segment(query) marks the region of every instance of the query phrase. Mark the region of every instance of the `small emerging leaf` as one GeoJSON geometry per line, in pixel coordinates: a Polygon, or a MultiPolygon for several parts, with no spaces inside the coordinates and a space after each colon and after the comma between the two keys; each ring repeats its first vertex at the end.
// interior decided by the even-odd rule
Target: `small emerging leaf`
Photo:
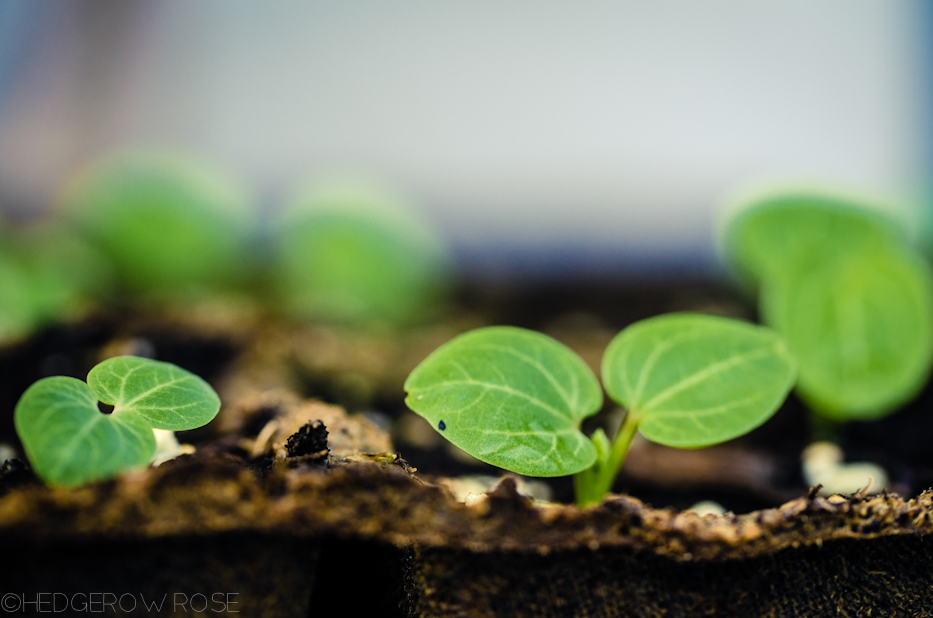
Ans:
{"type": "Polygon", "coordinates": [[[517,473],[545,477],[573,474],[591,466],[596,459],[596,447],[579,429],[581,420],[597,412],[602,404],[602,393],[594,374],[572,350],[545,335],[515,327],[489,327],[475,330],[455,338],[435,351],[412,372],[405,384],[407,405],[430,422],[445,438],[480,460],[517,473]]]}
{"type": "Polygon", "coordinates": [[[927,379],[933,359],[933,283],[929,267],[922,259],[907,251],[887,249],[854,253],[846,259],[776,277],[763,287],[761,304],[764,319],[783,334],[801,366],[798,388],[802,396],[822,413],[842,419],[869,419],[881,416],[913,397],[927,379]]]}
{"type": "Polygon", "coordinates": [[[220,402],[215,392],[200,378],[171,364],[137,357],[117,357],[103,362],[90,371],[87,383],[68,377],[53,377],[40,380],[27,389],[17,404],[14,415],[16,429],[33,468],[42,479],[56,485],[73,486],[113,476],[121,472],[146,466],[157,451],[153,428],[177,430],[196,428],[209,422],[218,413],[220,402]],[[113,405],[115,410],[109,415],[99,412],[98,401],[113,405]]]}
{"type": "Polygon", "coordinates": [[[766,421],[778,408],[794,383],[795,371],[794,361],[782,339],[770,329],[715,316],[685,313],[664,315],[639,322],[623,330],[608,346],[602,365],[603,382],[609,395],[640,419],[639,431],[649,440],[665,445],[684,448],[709,446],[744,434],[766,421]]]}

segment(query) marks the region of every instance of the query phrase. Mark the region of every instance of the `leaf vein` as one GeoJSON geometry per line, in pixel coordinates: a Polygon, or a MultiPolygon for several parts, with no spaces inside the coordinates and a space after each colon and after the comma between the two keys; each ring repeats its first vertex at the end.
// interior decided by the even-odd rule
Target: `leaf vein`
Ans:
{"type": "Polygon", "coordinates": [[[660,403],[670,398],[688,388],[707,379],[712,376],[727,370],[740,364],[767,355],[771,352],[770,348],[765,347],[753,350],[716,362],[693,374],[682,379],[661,391],[641,407],[642,412],[649,411],[660,403]]]}

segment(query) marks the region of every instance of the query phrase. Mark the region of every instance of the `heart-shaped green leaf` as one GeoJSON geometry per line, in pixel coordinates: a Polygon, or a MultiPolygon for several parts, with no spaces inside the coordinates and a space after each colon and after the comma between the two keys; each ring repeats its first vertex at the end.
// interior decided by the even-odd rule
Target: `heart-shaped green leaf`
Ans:
{"type": "Polygon", "coordinates": [[[770,329],[715,316],[683,313],[665,315],[641,321],[623,330],[610,344],[604,356],[602,367],[603,382],[609,395],[639,420],[639,430],[648,440],[674,447],[693,448],[711,445],[739,436],[760,425],[776,411],[794,383],[796,364],[780,336],[770,329]]]}
{"type": "Polygon", "coordinates": [[[597,412],[602,404],[602,392],[594,374],[572,350],[546,335],[514,327],[487,327],[463,334],[437,349],[412,372],[405,383],[407,405],[430,422],[445,438],[482,461],[522,474],[546,477],[572,474],[592,466],[597,456],[593,444],[579,429],[581,420],[597,412]]]}
{"type": "Polygon", "coordinates": [[[64,377],[50,377],[36,382],[23,395],[15,410],[15,425],[28,457],[36,474],[51,485],[76,486],[91,481],[106,478],[127,470],[143,467],[148,464],[155,452],[156,444],[152,428],[134,412],[106,415],[98,411],[98,398],[88,384],[74,378],[64,377]]]}
{"type": "Polygon", "coordinates": [[[88,375],[88,383],[95,391],[103,403],[113,405],[115,413],[124,410],[130,410],[142,417],[153,428],[177,431],[191,429],[205,425],[216,416],[220,406],[219,397],[203,379],[172,364],[131,356],[123,356],[106,360],[93,368],[88,375]]]}
{"type": "Polygon", "coordinates": [[[784,336],[800,365],[798,390],[807,401],[822,413],[841,419],[869,419],[882,416],[911,398],[927,380],[933,358],[933,278],[925,261],[907,250],[879,249],[851,254],[848,259],[825,263],[817,268],[801,269],[773,279],[762,287],[761,306],[764,319],[784,336]]]}
{"type": "Polygon", "coordinates": [[[14,417],[17,432],[35,472],[49,484],[73,486],[110,477],[121,472],[145,466],[151,461],[157,447],[152,428],[179,430],[194,428],[208,423],[219,410],[220,400],[208,384],[198,377],[171,364],[135,357],[117,357],[103,362],[90,371],[88,383],[69,377],[53,377],[40,380],[27,389],[16,406],[14,417]],[[115,406],[110,415],[99,412],[98,400],[115,406]]]}

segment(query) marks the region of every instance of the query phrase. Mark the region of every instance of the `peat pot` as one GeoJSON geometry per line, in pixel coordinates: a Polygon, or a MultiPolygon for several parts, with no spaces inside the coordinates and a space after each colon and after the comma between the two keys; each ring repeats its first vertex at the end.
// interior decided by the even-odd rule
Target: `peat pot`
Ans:
{"type": "Polygon", "coordinates": [[[200,615],[305,616],[329,615],[654,617],[733,616],[933,616],[931,492],[906,502],[894,495],[800,498],[775,509],[720,516],[652,509],[632,497],[613,496],[596,508],[536,504],[517,493],[514,479],[506,478],[487,497],[468,505],[456,501],[447,490],[416,478],[401,460],[338,462],[317,466],[276,460],[261,477],[222,458],[198,454],[148,472],[76,490],[51,490],[36,486],[18,488],[0,499],[0,541],[5,549],[4,608],[10,615],[40,615],[36,605],[21,605],[47,592],[67,595],[105,591],[129,608],[132,598],[187,600],[188,606],[135,615],[183,616],[195,599],[200,615]]]}

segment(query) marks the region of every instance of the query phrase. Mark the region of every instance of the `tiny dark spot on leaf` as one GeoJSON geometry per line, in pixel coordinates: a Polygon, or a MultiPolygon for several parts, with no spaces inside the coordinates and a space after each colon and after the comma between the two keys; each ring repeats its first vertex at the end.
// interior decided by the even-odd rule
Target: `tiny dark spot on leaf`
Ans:
{"type": "Polygon", "coordinates": [[[442,419],[438,424],[438,428],[440,431],[444,431],[446,429],[446,425],[444,421],[442,419]]]}

